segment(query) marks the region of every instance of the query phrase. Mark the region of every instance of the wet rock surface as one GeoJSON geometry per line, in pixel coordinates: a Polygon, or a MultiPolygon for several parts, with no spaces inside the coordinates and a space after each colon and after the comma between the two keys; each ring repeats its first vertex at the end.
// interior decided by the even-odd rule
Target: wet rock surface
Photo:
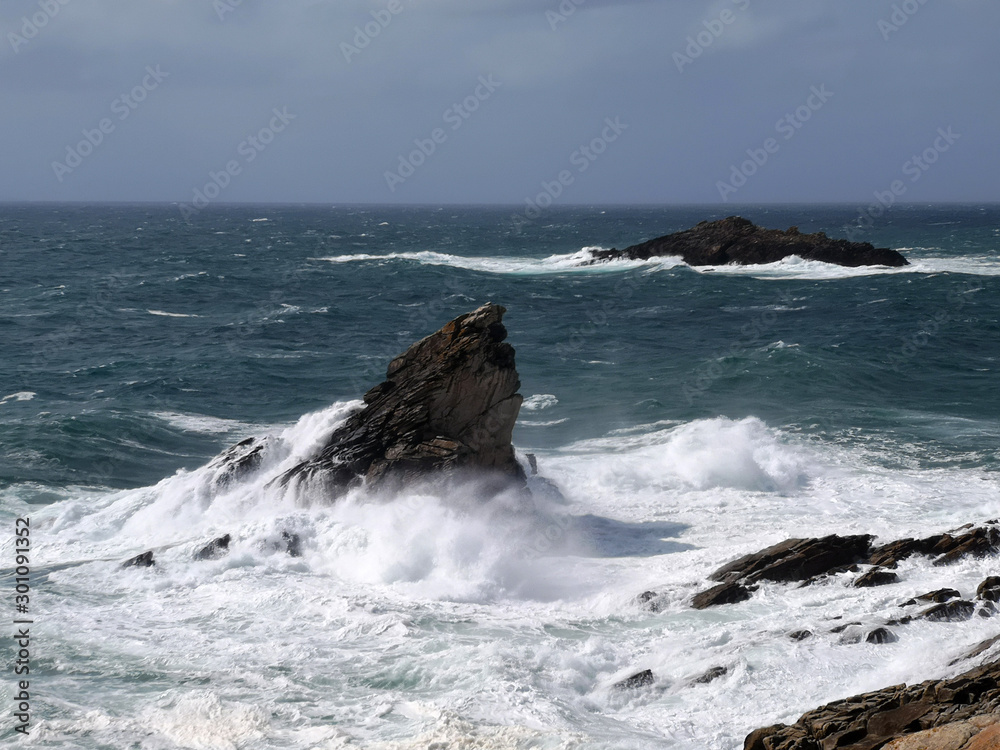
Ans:
{"type": "Polygon", "coordinates": [[[950,745],[957,750],[973,750],[971,743],[985,731],[993,733],[1000,720],[1000,661],[995,661],[952,678],[926,682],[912,686],[898,685],[831,703],[803,714],[795,724],[771,726],[755,730],[746,737],[743,750],[875,750],[879,748],[919,748],[929,750],[947,745],[931,744],[932,737],[922,733],[951,727],[960,744],[950,745]]]}

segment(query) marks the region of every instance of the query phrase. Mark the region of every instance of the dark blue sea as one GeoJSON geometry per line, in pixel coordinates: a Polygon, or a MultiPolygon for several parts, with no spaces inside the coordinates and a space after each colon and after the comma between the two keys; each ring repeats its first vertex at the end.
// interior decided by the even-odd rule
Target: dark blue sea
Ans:
{"type": "MultiPolygon", "coordinates": [[[[747,603],[697,612],[689,604],[712,570],[728,560],[793,536],[871,532],[886,541],[1000,517],[1000,207],[970,205],[902,206],[865,227],[853,206],[562,207],[525,222],[518,207],[231,206],[206,208],[187,222],[173,205],[4,205],[0,215],[0,571],[15,568],[15,518],[31,518],[31,746],[51,748],[553,749],[738,748],[747,732],[863,690],[948,675],[953,657],[996,631],[992,620],[909,624],[894,644],[868,644],[823,627],[835,617],[875,623],[909,597],[944,585],[972,593],[997,560],[967,560],[943,570],[916,558],[900,564],[898,584],[860,591],[837,578],[801,590],[768,583],[747,603]],[[231,487],[213,482],[212,457],[246,436],[273,436],[272,470],[311,455],[406,346],[489,300],[503,305],[525,399],[513,441],[520,457],[538,456],[534,511],[412,492],[376,503],[360,491],[340,502],[276,492],[266,473],[231,487]],[[591,248],[621,247],[733,213],[768,227],[819,231],[898,249],[912,262],[907,268],[845,268],[793,258],[767,266],[691,268],[677,259],[585,265],[591,248]],[[229,556],[195,562],[193,552],[225,532],[233,536],[229,556]],[[647,690],[621,691],[613,683],[648,668],[656,678],[647,690]],[[302,557],[288,557],[274,541],[289,529],[302,538],[302,557]],[[120,569],[122,560],[154,549],[155,567],[120,569]],[[662,611],[650,612],[636,598],[649,589],[662,594],[662,611]],[[691,679],[718,665],[727,674],[707,685],[691,679]],[[789,641],[788,630],[820,632],[806,642],[789,641]]],[[[15,675],[0,678],[0,737],[13,743],[15,675]]],[[[14,578],[8,574],[0,614],[14,619],[14,578]]]]}

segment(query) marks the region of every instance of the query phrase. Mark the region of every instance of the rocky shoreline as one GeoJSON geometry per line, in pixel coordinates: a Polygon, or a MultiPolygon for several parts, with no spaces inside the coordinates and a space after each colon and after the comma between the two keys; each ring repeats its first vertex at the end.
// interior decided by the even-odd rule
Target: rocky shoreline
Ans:
{"type": "Polygon", "coordinates": [[[590,264],[615,260],[647,260],[654,257],[681,257],[685,263],[695,266],[737,264],[748,265],[773,263],[791,256],[849,267],[870,266],[902,267],[908,265],[906,258],[897,251],[887,248],[876,248],[870,243],[861,243],[829,238],[822,232],[803,234],[794,226],[786,231],[761,228],[743,217],[733,216],[713,222],[704,221],[690,229],[657,238],[619,250],[615,249],[593,251],[590,264]]]}
{"type": "MultiPolygon", "coordinates": [[[[504,307],[490,303],[455,319],[390,362],[385,381],[367,391],[362,408],[336,429],[316,454],[271,480],[277,486],[303,485],[328,503],[361,485],[376,493],[427,481],[443,483],[475,481],[483,497],[511,488],[526,493],[526,477],[514,454],[511,435],[522,402],[513,346],[505,342],[504,307]]],[[[1000,661],[996,658],[1000,635],[980,644],[961,659],[994,658],[953,678],[909,686],[899,685],[837,701],[805,713],[795,724],[761,727],[745,737],[744,750],[1000,750],[1000,661]]],[[[837,577],[853,589],[898,584],[897,563],[913,555],[928,556],[937,567],[969,557],[983,557],[1000,552],[1000,521],[994,520],[918,539],[909,538],[876,545],[872,534],[790,539],[729,562],[707,576],[711,586],[693,596],[689,604],[696,610],[745,602],[764,583],[807,585],[837,577]]],[[[1000,576],[989,576],[972,593],[946,587],[899,602],[899,615],[883,622],[841,622],[828,628],[847,642],[888,643],[898,639],[896,630],[915,620],[953,621],[995,616],[1000,598],[1000,576]]],[[[261,468],[268,449],[268,438],[250,438],[228,449],[212,462],[217,486],[227,487],[261,468]]],[[[205,543],[194,555],[197,560],[212,560],[228,555],[232,537],[228,534],[205,543]]],[[[618,690],[644,690],[655,683],[656,677],[648,668],[614,684],[618,690]]],[[[293,558],[302,554],[299,534],[284,531],[270,543],[293,558]]],[[[148,568],[156,565],[152,549],[124,562],[122,568],[148,568]]],[[[660,593],[646,590],[636,604],[651,611],[659,611],[660,593]]],[[[708,683],[728,673],[728,667],[718,666],[691,680],[691,684],[708,683]]],[[[799,641],[815,635],[806,629],[789,629],[788,638],[799,641]]]]}
{"type": "MultiPolygon", "coordinates": [[[[794,725],[771,725],[751,732],[745,740],[744,750],[952,750],[997,750],[1000,746],[1000,660],[995,659],[951,679],[925,682],[914,686],[899,685],[837,701],[805,713],[794,725]]],[[[871,535],[835,536],[806,539],[790,539],[724,565],[708,577],[720,583],[694,596],[691,603],[696,610],[748,600],[761,582],[798,583],[802,587],[834,575],[844,577],[846,585],[857,588],[891,585],[900,581],[893,569],[905,558],[917,554],[932,557],[932,565],[945,566],[967,557],[994,555],[1000,550],[1000,528],[995,520],[979,526],[969,526],[921,539],[904,539],[873,547],[871,535]]],[[[995,616],[1000,595],[1000,576],[989,576],[966,599],[958,589],[943,588],[900,602],[900,615],[882,623],[847,622],[831,627],[828,632],[841,635],[850,642],[887,643],[899,639],[894,630],[915,620],[952,621],[995,616]]],[[[958,661],[967,661],[992,652],[1000,640],[999,636],[979,644],[958,661]]],[[[787,633],[795,641],[814,635],[806,629],[787,633]]],[[[647,591],[646,602],[655,602],[655,594],[647,591]]]]}

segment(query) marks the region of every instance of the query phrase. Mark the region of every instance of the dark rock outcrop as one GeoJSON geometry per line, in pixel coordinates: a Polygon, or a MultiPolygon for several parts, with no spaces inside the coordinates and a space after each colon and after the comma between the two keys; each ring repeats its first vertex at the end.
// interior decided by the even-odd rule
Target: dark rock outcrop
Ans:
{"type": "Polygon", "coordinates": [[[233,483],[241,480],[261,466],[269,438],[250,437],[229,448],[213,460],[209,467],[217,469],[212,481],[217,487],[224,488],[233,483]]]}
{"type": "Polygon", "coordinates": [[[151,567],[155,565],[154,555],[152,551],[147,551],[125,561],[121,566],[122,568],[137,567],[151,567]]]}
{"type": "Polygon", "coordinates": [[[903,606],[907,606],[923,602],[943,603],[951,599],[960,598],[961,594],[958,590],[949,588],[942,588],[918,596],[903,602],[903,606]]]}
{"type": "Polygon", "coordinates": [[[228,554],[231,537],[230,533],[213,540],[206,545],[195,554],[195,560],[208,560],[220,558],[228,554]]]}
{"type": "Polygon", "coordinates": [[[613,687],[617,689],[633,689],[645,687],[652,685],[655,680],[653,672],[648,669],[637,673],[629,677],[614,684],[613,687]]]}
{"type": "Polygon", "coordinates": [[[831,535],[823,538],[790,539],[760,551],[740,558],[722,567],[709,576],[709,580],[725,582],[737,581],[752,582],[763,580],[782,582],[805,580],[840,567],[863,561],[868,555],[873,537],[869,535],[842,536],[831,535]]]}
{"type": "Polygon", "coordinates": [[[895,572],[884,570],[876,566],[855,579],[853,586],[861,588],[886,585],[895,583],[899,581],[899,577],[895,572]]]}
{"type": "Polygon", "coordinates": [[[593,262],[623,259],[644,260],[654,257],[679,256],[691,266],[738,264],[742,265],[772,263],[793,255],[806,259],[853,267],[871,265],[899,267],[909,264],[899,252],[886,248],[876,248],[869,243],[860,243],[828,238],[824,233],[801,234],[795,226],[786,231],[762,228],[741,217],[735,216],[712,222],[704,221],[690,229],[654,239],[619,250],[600,250],[593,252],[593,262]]]}
{"type": "Polygon", "coordinates": [[[892,643],[897,641],[898,637],[890,630],[884,627],[877,627],[866,634],[865,640],[867,643],[878,644],[892,643]]]}
{"type": "Polygon", "coordinates": [[[736,582],[730,582],[721,584],[695,595],[692,600],[692,608],[701,610],[711,606],[723,604],[730,604],[745,601],[751,598],[751,589],[736,582]]]}
{"type": "Polygon", "coordinates": [[[964,533],[949,532],[920,539],[909,538],[892,542],[873,549],[869,562],[884,567],[895,568],[898,562],[915,554],[935,556],[934,565],[942,565],[949,564],[967,556],[980,557],[996,553],[1000,547],[1000,531],[993,522],[974,528],[964,533]]]}
{"type": "MultiPolygon", "coordinates": [[[[1000,710],[1000,661],[995,661],[950,679],[926,682],[912,686],[898,685],[835,702],[804,713],[794,725],[776,725],[755,730],[746,737],[743,750],[874,750],[883,746],[892,739],[939,727],[977,720],[984,715],[994,714],[1000,710]]],[[[997,723],[995,715],[991,721],[981,722],[980,729],[997,723]]],[[[912,747],[932,747],[918,743],[912,747]]]]}
{"type": "Polygon", "coordinates": [[[977,598],[981,600],[996,602],[1000,601],[1000,576],[990,576],[983,581],[977,588],[977,598]]]}
{"type": "Polygon", "coordinates": [[[937,604],[922,612],[920,616],[925,619],[933,621],[961,621],[970,619],[973,615],[975,611],[975,605],[971,602],[959,599],[937,604]]]}
{"type": "Polygon", "coordinates": [[[707,684],[728,674],[728,668],[724,666],[717,666],[709,669],[707,671],[691,680],[691,685],[703,684],[707,684]]]}
{"type": "Polygon", "coordinates": [[[279,479],[284,485],[301,479],[319,484],[327,497],[333,499],[361,483],[373,490],[392,489],[429,476],[481,479],[489,492],[513,485],[524,487],[525,475],[516,460],[510,438],[522,400],[513,347],[504,341],[508,333],[502,323],[504,307],[490,303],[459,317],[412,346],[388,365],[386,380],[364,394],[365,406],[334,432],[317,456],[290,469],[279,479]]]}
{"type": "MultiPolygon", "coordinates": [[[[915,554],[934,556],[933,565],[947,565],[965,557],[983,557],[1000,551],[1000,529],[994,520],[980,526],[967,525],[961,529],[920,539],[907,538],[872,548],[870,535],[830,536],[821,538],[789,539],[756,553],[744,556],[720,568],[709,576],[709,580],[721,582],[729,586],[716,586],[695,596],[693,606],[698,608],[747,600],[751,589],[746,586],[762,580],[781,582],[802,581],[807,586],[820,577],[857,569],[856,563],[871,564],[873,568],[855,579],[854,586],[861,587],[891,584],[898,581],[898,575],[883,568],[896,568],[899,561],[915,554]]],[[[981,585],[979,599],[989,601],[1000,600],[1000,577],[991,577],[981,585]]],[[[958,597],[959,593],[951,589],[943,589],[917,598],[921,600],[943,602],[950,596],[958,597]]],[[[981,615],[990,616],[993,612],[984,608],[981,615]]],[[[908,600],[904,605],[913,604],[916,600],[908,600]]]]}

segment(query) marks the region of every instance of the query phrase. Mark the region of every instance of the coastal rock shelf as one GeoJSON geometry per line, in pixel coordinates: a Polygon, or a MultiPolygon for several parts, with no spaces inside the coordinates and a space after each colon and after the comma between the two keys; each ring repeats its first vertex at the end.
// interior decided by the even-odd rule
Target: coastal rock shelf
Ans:
{"type": "Polygon", "coordinates": [[[926,682],[911,686],[898,685],[835,702],[805,713],[793,725],[776,725],[755,730],[745,738],[744,750],[886,750],[995,750],[1000,744],[1000,661],[994,661],[950,679],[926,682]]]}
{"type": "Polygon", "coordinates": [[[794,255],[807,260],[819,261],[848,267],[877,266],[899,267],[908,265],[908,261],[897,251],[887,248],[876,248],[870,243],[861,243],[829,238],[822,232],[802,234],[795,226],[786,231],[762,228],[741,217],[734,216],[712,222],[703,221],[690,229],[654,239],[619,250],[615,249],[593,251],[591,263],[615,260],[647,260],[654,257],[681,257],[685,263],[695,266],[737,264],[746,265],[773,263],[794,255]]]}

